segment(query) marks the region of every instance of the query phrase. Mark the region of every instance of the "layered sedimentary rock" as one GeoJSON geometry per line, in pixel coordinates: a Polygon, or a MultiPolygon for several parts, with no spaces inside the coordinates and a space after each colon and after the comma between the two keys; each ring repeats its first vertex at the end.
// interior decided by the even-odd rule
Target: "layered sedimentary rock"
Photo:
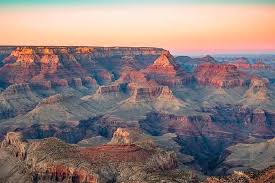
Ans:
{"type": "Polygon", "coordinates": [[[264,78],[260,78],[260,77],[255,76],[251,78],[249,88],[246,92],[244,98],[245,96],[244,102],[245,102],[252,105],[254,104],[263,103],[269,102],[269,98],[268,93],[269,82],[268,79],[264,78]]]}
{"type": "Polygon", "coordinates": [[[144,71],[144,74],[145,72],[147,78],[151,80],[154,80],[161,85],[174,86],[185,84],[191,81],[192,77],[180,69],[179,65],[176,64],[173,57],[169,52],[165,52],[156,59],[153,64],[147,67],[144,71]]]}
{"type": "Polygon", "coordinates": [[[117,84],[113,85],[108,85],[98,86],[100,87],[96,90],[96,94],[99,95],[106,95],[119,94],[125,92],[125,85],[121,84],[117,84]]]}
{"type": "Polygon", "coordinates": [[[237,67],[233,65],[227,64],[202,64],[201,66],[200,64],[196,70],[196,78],[199,84],[206,85],[211,85],[217,87],[228,88],[240,86],[243,86],[247,84],[247,80],[245,75],[237,69],[237,67]]]}
{"type": "Polygon", "coordinates": [[[141,103],[139,104],[146,103],[153,105],[156,109],[160,108],[159,109],[172,108],[173,110],[177,110],[181,107],[185,105],[184,102],[174,96],[172,90],[167,86],[161,86],[158,85],[154,86],[141,86],[137,87],[132,90],[132,93],[129,99],[130,102],[135,103],[141,103]]]}
{"type": "MultiPolygon", "coordinates": [[[[70,47],[0,47],[0,138],[10,131],[20,131],[23,135],[9,134],[3,144],[0,154],[0,176],[0,182],[26,182],[25,180],[36,182],[57,182],[106,181],[113,182],[171,182],[171,176],[176,182],[194,181],[181,175],[181,170],[175,168],[178,164],[181,169],[190,169],[209,174],[215,173],[219,165],[224,165],[223,153],[226,148],[237,143],[252,142],[252,139],[273,138],[275,129],[274,94],[274,72],[260,63],[253,64],[257,58],[250,59],[246,62],[234,62],[223,60],[223,65],[210,56],[199,58],[181,57],[175,58],[166,50],[155,48],[134,48],[70,47]],[[67,144],[66,143],[80,144],[81,147],[67,144]],[[159,147],[166,150],[175,152],[162,151],[159,147]]],[[[264,152],[269,152],[270,146],[263,144],[269,149],[260,149],[264,152]]]]}
{"type": "MultiPolygon", "coordinates": [[[[80,148],[79,146],[67,144],[57,139],[53,138],[29,142],[24,140],[19,133],[8,133],[3,142],[0,149],[1,153],[10,152],[10,156],[14,156],[23,167],[18,167],[18,163],[8,166],[12,166],[16,169],[12,172],[3,172],[2,179],[8,181],[16,180],[17,173],[23,170],[26,174],[25,181],[47,181],[70,182],[105,183],[104,182],[116,181],[121,182],[139,182],[158,181],[162,180],[172,182],[175,177],[171,176],[161,177],[156,176],[162,172],[173,170],[177,167],[177,162],[173,153],[163,151],[156,149],[148,149],[138,146],[133,143],[121,144],[113,144],[103,145],[96,147],[90,147],[80,148]]],[[[185,175],[181,177],[182,180],[191,181],[191,174],[188,178],[186,173],[185,175]]],[[[6,167],[0,166],[1,170],[6,167]]],[[[3,161],[2,157],[0,161],[3,161]]],[[[179,172],[178,176],[181,176],[179,172]]]]}
{"type": "Polygon", "coordinates": [[[20,114],[23,114],[31,110],[39,101],[40,100],[38,96],[34,93],[32,91],[28,84],[24,83],[23,84],[19,84],[11,85],[7,88],[1,93],[0,94],[0,119],[6,118],[13,117],[20,114]]]}
{"type": "Polygon", "coordinates": [[[234,172],[235,171],[240,171],[259,170],[263,170],[275,164],[274,159],[275,141],[274,137],[273,139],[267,140],[262,140],[262,142],[252,143],[246,144],[242,143],[238,144],[228,147],[221,158],[223,159],[222,164],[221,163],[217,169],[216,168],[216,173],[223,174],[230,174],[234,172]]]}
{"type": "Polygon", "coordinates": [[[156,136],[160,136],[169,133],[174,133],[178,135],[177,140],[184,148],[183,152],[193,156],[198,160],[201,166],[209,171],[217,165],[219,156],[221,155],[222,149],[224,149],[230,145],[245,140],[251,135],[260,138],[268,138],[272,137],[272,130],[274,127],[267,111],[257,110],[253,110],[246,108],[235,108],[234,110],[230,107],[217,109],[216,114],[213,110],[211,116],[205,115],[184,115],[184,116],[159,113],[151,113],[147,115],[146,119],[140,121],[141,128],[150,134],[156,136]]]}
{"type": "MultiPolygon", "coordinates": [[[[124,57],[132,57],[134,62],[129,65],[137,64],[140,70],[143,66],[137,60],[147,59],[149,60],[161,54],[165,50],[156,48],[125,48],[115,47],[111,48],[91,47],[18,47],[12,48],[6,48],[6,52],[1,53],[1,63],[0,74],[4,76],[0,80],[4,83],[9,84],[27,82],[31,81],[35,86],[47,89],[51,89],[51,84],[55,85],[56,81],[64,79],[68,81],[68,83],[75,87],[75,78],[86,79],[86,85],[90,86],[97,82],[101,84],[105,84],[110,83],[113,79],[113,74],[108,70],[112,70],[111,66],[119,70],[123,63],[115,64],[120,57],[119,62],[123,61],[124,57]],[[87,79],[88,77],[97,79],[95,80],[87,79]]],[[[82,88],[78,86],[77,88],[82,88]]]]}

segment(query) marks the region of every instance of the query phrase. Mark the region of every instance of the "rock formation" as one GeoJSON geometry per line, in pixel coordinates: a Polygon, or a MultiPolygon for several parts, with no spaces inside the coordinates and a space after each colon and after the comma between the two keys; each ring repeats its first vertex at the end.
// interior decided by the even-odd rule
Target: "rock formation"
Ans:
{"type": "Polygon", "coordinates": [[[211,85],[217,87],[228,88],[240,86],[243,86],[247,84],[246,78],[244,74],[238,70],[236,66],[228,64],[202,64],[200,65],[199,65],[196,71],[196,78],[199,84],[206,85],[211,85]]]}
{"type": "Polygon", "coordinates": [[[161,85],[174,86],[185,84],[191,81],[193,79],[188,74],[181,70],[174,60],[173,56],[168,52],[167,52],[161,55],[155,60],[153,64],[147,67],[144,71],[148,79],[153,80],[154,80],[161,85]]]}
{"type": "MultiPolygon", "coordinates": [[[[57,139],[53,138],[30,142],[24,140],[19,133],[8,133],[1,145],[0,153],[11,152],[10,156],[17,157],[23,167],[24,165],[24,171],[28,173],[28,177],[25,178],[29,181],[47,181],[70,182],[86,182],[91,183],[116,181],[123,182],[143,182],[152,181],[150,177],[154,174],[171,170],[175,170],[177,166],[177,162],[173,153],[166,152],[155,149],[148,150],[133,144],[126,145],[112,144],[95,147],[90,147],[80,148],[79,146],[67,144],[57,139]],[[130,170],[135,170],[135,173],[134,173],[130,170]]],[[[20,167],[16,164],[11,164],[16,168],[14,172],[4,172],[2,175],[2,179],[9,181],[13,181],[14,176],[16,179],[16,173],[20,173],[20,167]]],[[[167,176],[163,179],[170,182],[173,182],[173,176],[167,176]]],[[[1,171],[5,167],[0,167],[1,171]]],[[[191,176],[187,179],[191,180],[191,176]]]]}

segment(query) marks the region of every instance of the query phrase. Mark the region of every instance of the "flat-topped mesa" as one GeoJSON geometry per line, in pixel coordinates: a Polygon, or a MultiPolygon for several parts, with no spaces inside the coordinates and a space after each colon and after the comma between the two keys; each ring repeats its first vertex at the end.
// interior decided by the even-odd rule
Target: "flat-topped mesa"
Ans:
{"type": "Polygon", "coordinates": [[[140,47],[101,47],[95,47],[95,49],[93,53],[92,52],[93,57],[100,58],[100,57],[104,57],[123,56],[132,56],[149,55],[160,55],[163,53],[169,52],[168,51],[161,48],[140,47]]]}
{"type": "Polygon", "coordinates": [[[229,64],[203,64],[199,65],[195,72],[196,74],[196,78],[199,84],[204,85],[211,85],[217,87],[228,88],[240,86],[243,86],[247,84],[247,80],[245,74],[239,71],[236,66],[229,64]]]}
{"type": "Polygon", "coordinates": [[[174,97],[172,91],[170,90],[168,86],[152,86],[150,87],[137,87],[133,92],[131,98],[130,96],[131,101],[137,102],[140,101],[153,101],[157,99],[168,99],[166,100],[173,99],[174,97]]]}
{"type": "Polygon", "coordinates": [[[125,88],[126,88],[125,84],[112,84],[114,85],[109,85],[99,86],[99,87],[96,91],[96,95],[110,95],[110,94],[112,95],[121,94],[125,92],[125,88]]]}

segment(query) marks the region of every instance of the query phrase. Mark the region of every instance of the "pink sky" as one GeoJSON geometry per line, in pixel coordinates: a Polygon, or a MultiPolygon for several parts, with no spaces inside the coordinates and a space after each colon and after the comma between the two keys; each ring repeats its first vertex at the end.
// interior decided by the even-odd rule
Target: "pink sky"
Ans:
{"type": "Polygon", "coordinates": [[[175,53],[216,53],[239,52],[275,52],[275,6],[259,5],[182,5],[132,6],[130,5],[121,7],[117,6],[101,7],[102,6],[74,7],[43,7],[20,8],[18,7],[0,8],[0,18],[1,22],[0,35],[0,45],[81,45],[104,46],[147,46],[160,47],[168,49],[175,53]]]}

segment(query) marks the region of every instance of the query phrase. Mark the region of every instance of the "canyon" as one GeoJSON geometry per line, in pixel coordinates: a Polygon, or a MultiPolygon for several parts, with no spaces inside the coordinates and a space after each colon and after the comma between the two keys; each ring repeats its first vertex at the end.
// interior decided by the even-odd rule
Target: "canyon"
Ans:
{"type": "Polygon", "coordinates": [[[193,58],[186,56],[174,56],[167,50],[160,48],[132,47],[38,46],[23,46],[5,47],[1,46],[0,51],[0,136],[1,143],[0,154],[0,182],[79,182],[100,183],[123,182],[127,183],[164,182],[210,183],[231,182],[274,182],[275,92],[275,71],[271,62],[252,61],[248,58],[242,57],[226,61],[207,55],[201,58],[193,58]]]}

